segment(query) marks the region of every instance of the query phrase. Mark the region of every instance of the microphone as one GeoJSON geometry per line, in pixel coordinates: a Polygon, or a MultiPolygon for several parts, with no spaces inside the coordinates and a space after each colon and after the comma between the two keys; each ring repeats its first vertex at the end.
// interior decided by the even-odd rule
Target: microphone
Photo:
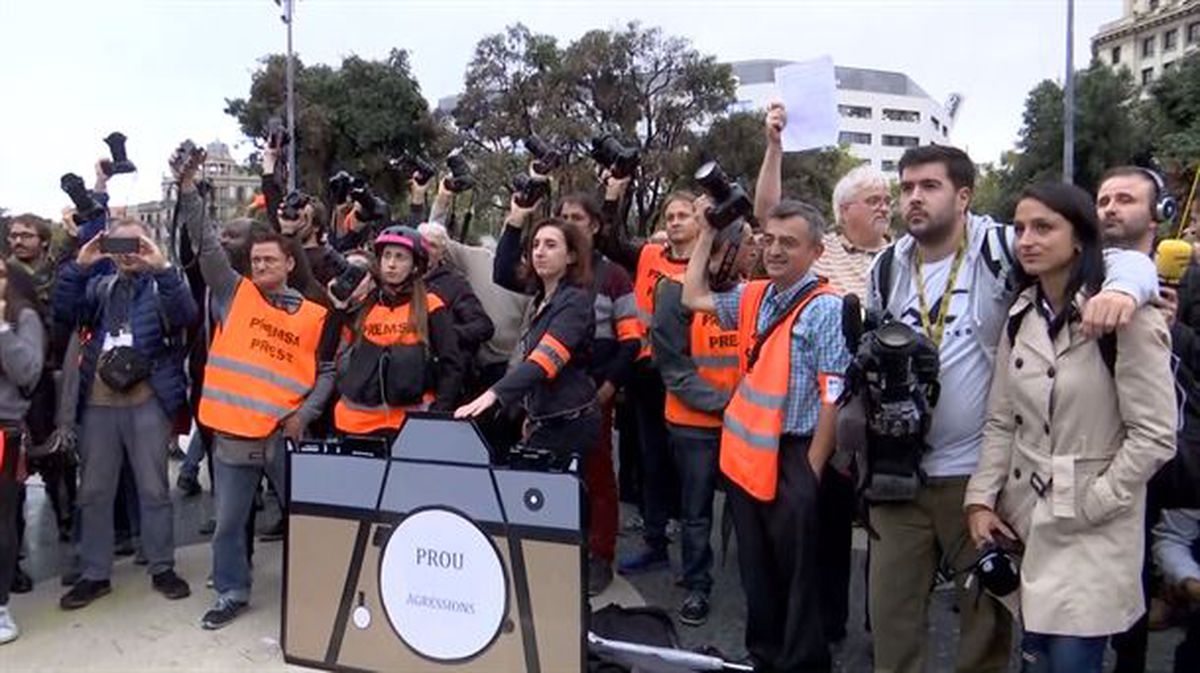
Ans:
{"type": "Polygon", "coordinates": [[[1193,254],[1192,245],[1181,239],[1165,239],[1158,244],[1156,252],[1156,262],[1157,272],[1161,283],[1169,287],[1177,288],[1191,261],[1193,254]]]}
{"type": "Polygon", "coordinates": [[[842,331],[848,349],[852,355],[856,353],[864,330],[863,316],[861,302],[857,295],[851,293],[843,296],[842,315],[842,331]]]}

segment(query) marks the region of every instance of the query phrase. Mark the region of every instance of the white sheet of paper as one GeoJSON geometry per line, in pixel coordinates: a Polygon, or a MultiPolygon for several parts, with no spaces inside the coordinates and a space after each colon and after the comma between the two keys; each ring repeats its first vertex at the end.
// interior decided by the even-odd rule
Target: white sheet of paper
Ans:
{"type": "Polygon", "coordinates": [[[813,60],[788,65],[775,69],[775,84],[787,112],[787,124],[782,133],[782,146],[785,153],[838,145],[838,121],[835,72],[832,57],[826,56],[813,60]]]}

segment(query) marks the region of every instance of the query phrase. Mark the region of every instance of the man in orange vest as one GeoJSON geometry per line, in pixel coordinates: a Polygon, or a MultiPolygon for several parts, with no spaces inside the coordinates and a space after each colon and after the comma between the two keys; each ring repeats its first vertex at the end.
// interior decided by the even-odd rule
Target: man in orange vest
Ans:
{"type": "Polygon", "coordinates": [[[841,330],[841,299],[829,285],[810,271],[813,263],[823,252],[824,219],[813,206],[785,199],[769,211],[761,236],[761,255],[768,279],[743,283],[728,292],[712,293],[705,279],[715,234],[704,216],[712,202],[702,197],[695,206],[704,227],[685,274],[682,303],[693,311],[717,314],[721,328],[737,331],[740,380],[724,413],[719,464],[729,483],[726,491],[736,532],[741,578],[747,601],[746,646],[757,667],[777,671],[829,669],[831,662],[822,622],[817,513],[819,477],[835,446],[836,404],[850,358],[841,330]]]}
{"type": "Polygon", "coordinates": [[[180,216],[195,248],[199,266],[209,290],[215,326],[204,374],[198,421],[214,432],[213,460],[217,526],[213,538],[213,584],[218,596],[215,606],[203,616],[202,627],[215,630],[232,622],[248,605],[251,582],[245,527],[264,471],[280,493],[285,493],[283,439],[298,440],[312,420],[319,416],[333,389],[333,357],[338,335],[332,325],[327,329],[327,310],[286,285],[289,274],[295,266],[294,249],[282,235],[273,232],[251,236],[249,279],[236,272],[220,245],[215,227],[204,218],[204,206],[195,186],[196,161],[185,162],[176,155],[170,164],[179,182],[180,216]]]}

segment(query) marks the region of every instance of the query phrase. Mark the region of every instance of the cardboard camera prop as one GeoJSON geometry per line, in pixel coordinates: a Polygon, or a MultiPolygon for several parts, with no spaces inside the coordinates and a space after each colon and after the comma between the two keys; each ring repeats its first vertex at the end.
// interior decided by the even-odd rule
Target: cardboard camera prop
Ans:
{"type": "Polygon", "coordinates": [[[393,445],[372,451],[334,441],[304,442],[288,455],[288,533],[286,537],[282,639],[286,661],[331,670],[419,671],[581,671],[586,657],[581,481],[574,474],[533,472],[490,466],[487,446],[472,423],[417,413],[408,415],[393,445]]]}

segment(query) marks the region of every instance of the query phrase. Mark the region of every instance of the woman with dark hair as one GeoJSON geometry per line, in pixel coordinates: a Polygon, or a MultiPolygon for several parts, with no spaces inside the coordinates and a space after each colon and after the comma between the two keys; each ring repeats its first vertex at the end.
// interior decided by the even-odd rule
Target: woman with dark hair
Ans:
{"type": "Polygon", "coordinates": [[[594,446],[600,431],[600,416],[596,406],[596,385],[588,372],[591,362],[595,320],[590,291],[590,245],[580,228],[563,220],[552,218],[539,222],[532,230],[524,246],[522,274],[526,279],[526,290],[534,296],[534,311],[529,328],[522,337],[519,345],[523,360],[502,379],[471,402],[458,408],[454,415],[459,418],[479,416],[498,402],[505,407],[523,404],[530,427],[524,443],[530,448],[550,451],[555,467],[562,468],[594,446]]]}
{"type": "Polygon", "coordinates": [[[19,631],[9,611],[8,602],[19,549],[18,518],[19,495],[18,466],[20,458],[22,421],[29,407],[29,400],[23,390],[30,389],[38,382],[44,361],[45,347],[44,329],[36,307],[36,291],[31,278],[17,268],[0,261],[0,645],[17,639],[19,631]]]}
{"type": "MultiPolygon", "coordinates": [[[[381,231],[374,244],[377,261],[357,254],[349,262],[369,270],[344,303],[331,293],[331,300],[341,304],[346,346],[338,357],[338,389],[341,396],[334,409],[334,426],[339,433],[355,436],[380,436],[391,439],[399,429],[408,410],[451,411],[461,388],[465,363],[459,349],[452,316],[434,292],[427,290],[423,278],[429,260],[421,237],[415,230],[405,226],[392,226],[381,231]]],[[[337,279],[330,282],[331,290],[337,279]]]]}
{"type": "MultiPolygon", "coordinates": [[[[1125,630],[1145,612],[1141,585],[1147,481],[1173,455],[1176,412],[1168,332],[1160,311],[1148,305],[1137,310],[1130,324],[1114,336],[1091,341],[1081,333],[1079,318],[1087,301],[1098,292],[1104,279],[1104,261],[1095,207],[1089,195],[1071,184],[1053,183],[1027,188],[1018,203],[1014,220],[1020,293],[1010,311],[1007,328],[1000,338],[979,464],[968,485],[964,503],[971,539],[983,551],[1004,553],[1020,559],[1019,580],[1006,594],[1024,622],[1023,672],[1100,672],[1107,637],[1125,630]]],[[[1006,590],[983,584],[998,595],[1006,590]]]]}

